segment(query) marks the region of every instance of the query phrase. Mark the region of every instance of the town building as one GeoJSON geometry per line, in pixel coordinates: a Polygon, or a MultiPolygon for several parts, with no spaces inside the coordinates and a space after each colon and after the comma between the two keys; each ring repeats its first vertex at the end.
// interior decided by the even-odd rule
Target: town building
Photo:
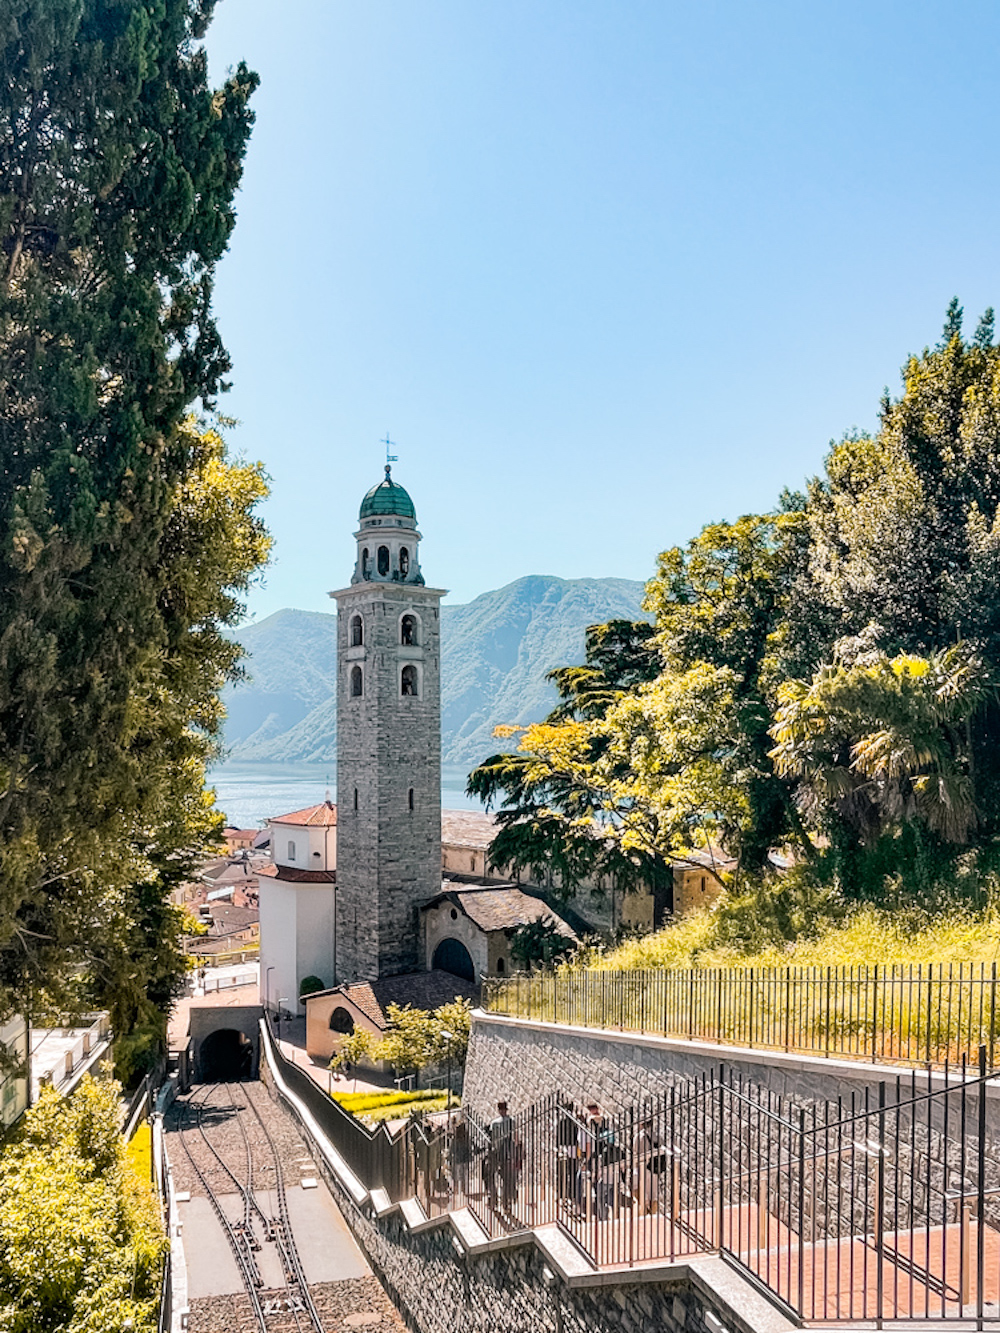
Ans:
{"type": "Polygon", "coordinates": [[[336,976],[336,925],[335,892],[338,832],[338,808],[328,800],[317,805],[268,820],[271,837],[271,861],[258,870],[262,1002],[269,1008],[297,1011],[301,982],[307,977],[318,977],[326,987],[336,976]]]}

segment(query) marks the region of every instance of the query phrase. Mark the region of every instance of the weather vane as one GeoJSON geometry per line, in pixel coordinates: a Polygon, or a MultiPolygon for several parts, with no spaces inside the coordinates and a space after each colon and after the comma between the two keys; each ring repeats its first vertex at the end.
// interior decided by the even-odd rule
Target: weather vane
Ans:
{"type": "Polygon", "coordinates": [[[398,456],[391,454],[390,450],[397,446],[391,441],[388,430],[385,439],[379,442],[386,445],[386,466],[387,472],[392,462],[398,461],[398,456]]]}

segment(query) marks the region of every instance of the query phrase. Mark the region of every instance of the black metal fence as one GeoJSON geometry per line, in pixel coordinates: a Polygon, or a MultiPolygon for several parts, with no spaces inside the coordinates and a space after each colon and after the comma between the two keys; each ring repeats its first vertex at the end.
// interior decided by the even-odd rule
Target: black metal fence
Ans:
{"type": "Polygon", "coordinates": [[[597,1267],[621,1269],[703,1253],[721,1253],[804,1322],[1000,1325],[1000,1143],[990,1140],[995,1117],[987,1116],[987,1099],[998,1093],[984,1044],[972,1072],[963,1064],[936,1080],[914,1071],[846,1100],[806,1104],[779,1096],[726,1069],[667,1088],[662,1095],[609,1116],[555,1093],[515,1115],[485,1120],[463,1110],[410,1120],[395,1136],[383,1126],[372,1132],[330,1099],[306,1074],[275,1052],[287,1083],[302,1097],[347,1163],[369,1189],[384,1188],[393,1202],[415,1197],[428,1218],[467,1207],[491,1239],[547,1225],[558,1226],[597,1267]]]}
{"type": "Polygon", "coordinates": [[[407,1148],[400,1197],[417,1197],[428,1217],[465,1206],[492,1237],[554,1223],[600,1268],[622,1268],[720,1251],[806,1323],[892,1322],[1000,1324],[1000,1162],[988,1141],[986,1051],[983,1047],[979,1074],[969,1078],[964,1068],[937,1090],[922,1090],[916,1073],[847,1101],[804,1105],[777,1096],[722,1069],[608,1118],[555,1095],[517,1115],[484,1123],[465,1113],[408,1126],[401,1137],[407,1148]]]}
{"type": "Polygon", "coordinates": [[[989,1068],[994,1066],[999,1015],[997,964],[804,968],[734,968],[636,971],[568,970],[486,980],[482,1000],[490,1012],[542,1021],[630,1031],[750,1047],[936,1068],[975,1060],[979,1045],[987,1046],[989,1068]]]}

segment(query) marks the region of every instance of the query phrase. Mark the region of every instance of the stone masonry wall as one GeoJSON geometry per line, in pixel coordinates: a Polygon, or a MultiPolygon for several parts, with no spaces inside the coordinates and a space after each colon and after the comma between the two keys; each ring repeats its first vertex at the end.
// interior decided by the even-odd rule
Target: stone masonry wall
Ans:
{"type": "Polygon", "coordinates": [[[360,583],[338,594],[338,981],[350,981],[415,970],[422,965],[418,907],[441,890],[440,812],[440,592],[413,584],[360,583]],[[420,669],[420,691],[415,697],[400,694],[401,667],[411,663],[420,669]],[[400,621],[406,612],[418,617],[418,644],[406,647],[400,643],[400,621]],[[355,614],[363,618],[364,644],[354,647],[349,643],[349,625],[355,614]],[[355,665],[363,671],[363,694],[352,697],[349,679],[355,665]]]}
{"type": "MultiPolygon", "coordinates": [[[[533,1241],[481,1255],[460,1255],[449,1224],[413,1234],[397,1212],[378,1219],[367,1206],[360,1208],[318,1152],[318,1165],[347,1223],[392,1300],[413,1333],[575,1333],[757,1333],[721,1299],[716,1302],[692,1281],[680,1277],[674,1282],[620,1283],[574,1289],[553,1278],[533,1241]]],[[[774,1327],[788,1328],[780,1317],[774,1327]]]]}
{"type": "MultiPolygon", "coordinates": [[[[917,1071],[915,1084],[911,1082],[912,1071],[841,1060],[791,1055],[636,1034],[507,1019],[477,1012],[474,1018],[465,1075],[464,1104],[476,1114],[493,1116],[496,1101],[503,1097],[515,1112],[559,1090],[581,1105],[594,1098],[609,1113],[659,1094],[678,1081],[717,1073],[721,1064],[758,1086],[803,1104],[843,1100],[846,1113],[854,1096],[856,1109],[860,1110],[867,1092],[874,1105],[880,1080],[891,1087],[890,1101],[895,1100],[895,1080],[900,1076],[904,1100],[911,1088],[918,1093],[944,1087],[943,1076],[917,1071]]],[[[994,1150],[1000,1147],[1000,1084],[987,1084],[988,1141],[994,1150]]]]}

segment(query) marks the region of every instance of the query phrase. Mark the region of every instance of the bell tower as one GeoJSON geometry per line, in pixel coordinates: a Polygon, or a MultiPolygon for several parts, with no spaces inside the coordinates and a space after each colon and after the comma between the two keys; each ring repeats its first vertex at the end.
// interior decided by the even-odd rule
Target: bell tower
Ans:
{"type": "Polygon", "coordinates": [[[426,588],[420,568],[415,508],[408,492],[394,481],[387,463],[384,479],[367,493],[360,507],[356,563],[350,586],[331,593],[338,608],[336,973],[335,984],[376,978],[420,969],[419,906],[441,890],[440,702],[440,601],[446,590],[426,588]]]}

